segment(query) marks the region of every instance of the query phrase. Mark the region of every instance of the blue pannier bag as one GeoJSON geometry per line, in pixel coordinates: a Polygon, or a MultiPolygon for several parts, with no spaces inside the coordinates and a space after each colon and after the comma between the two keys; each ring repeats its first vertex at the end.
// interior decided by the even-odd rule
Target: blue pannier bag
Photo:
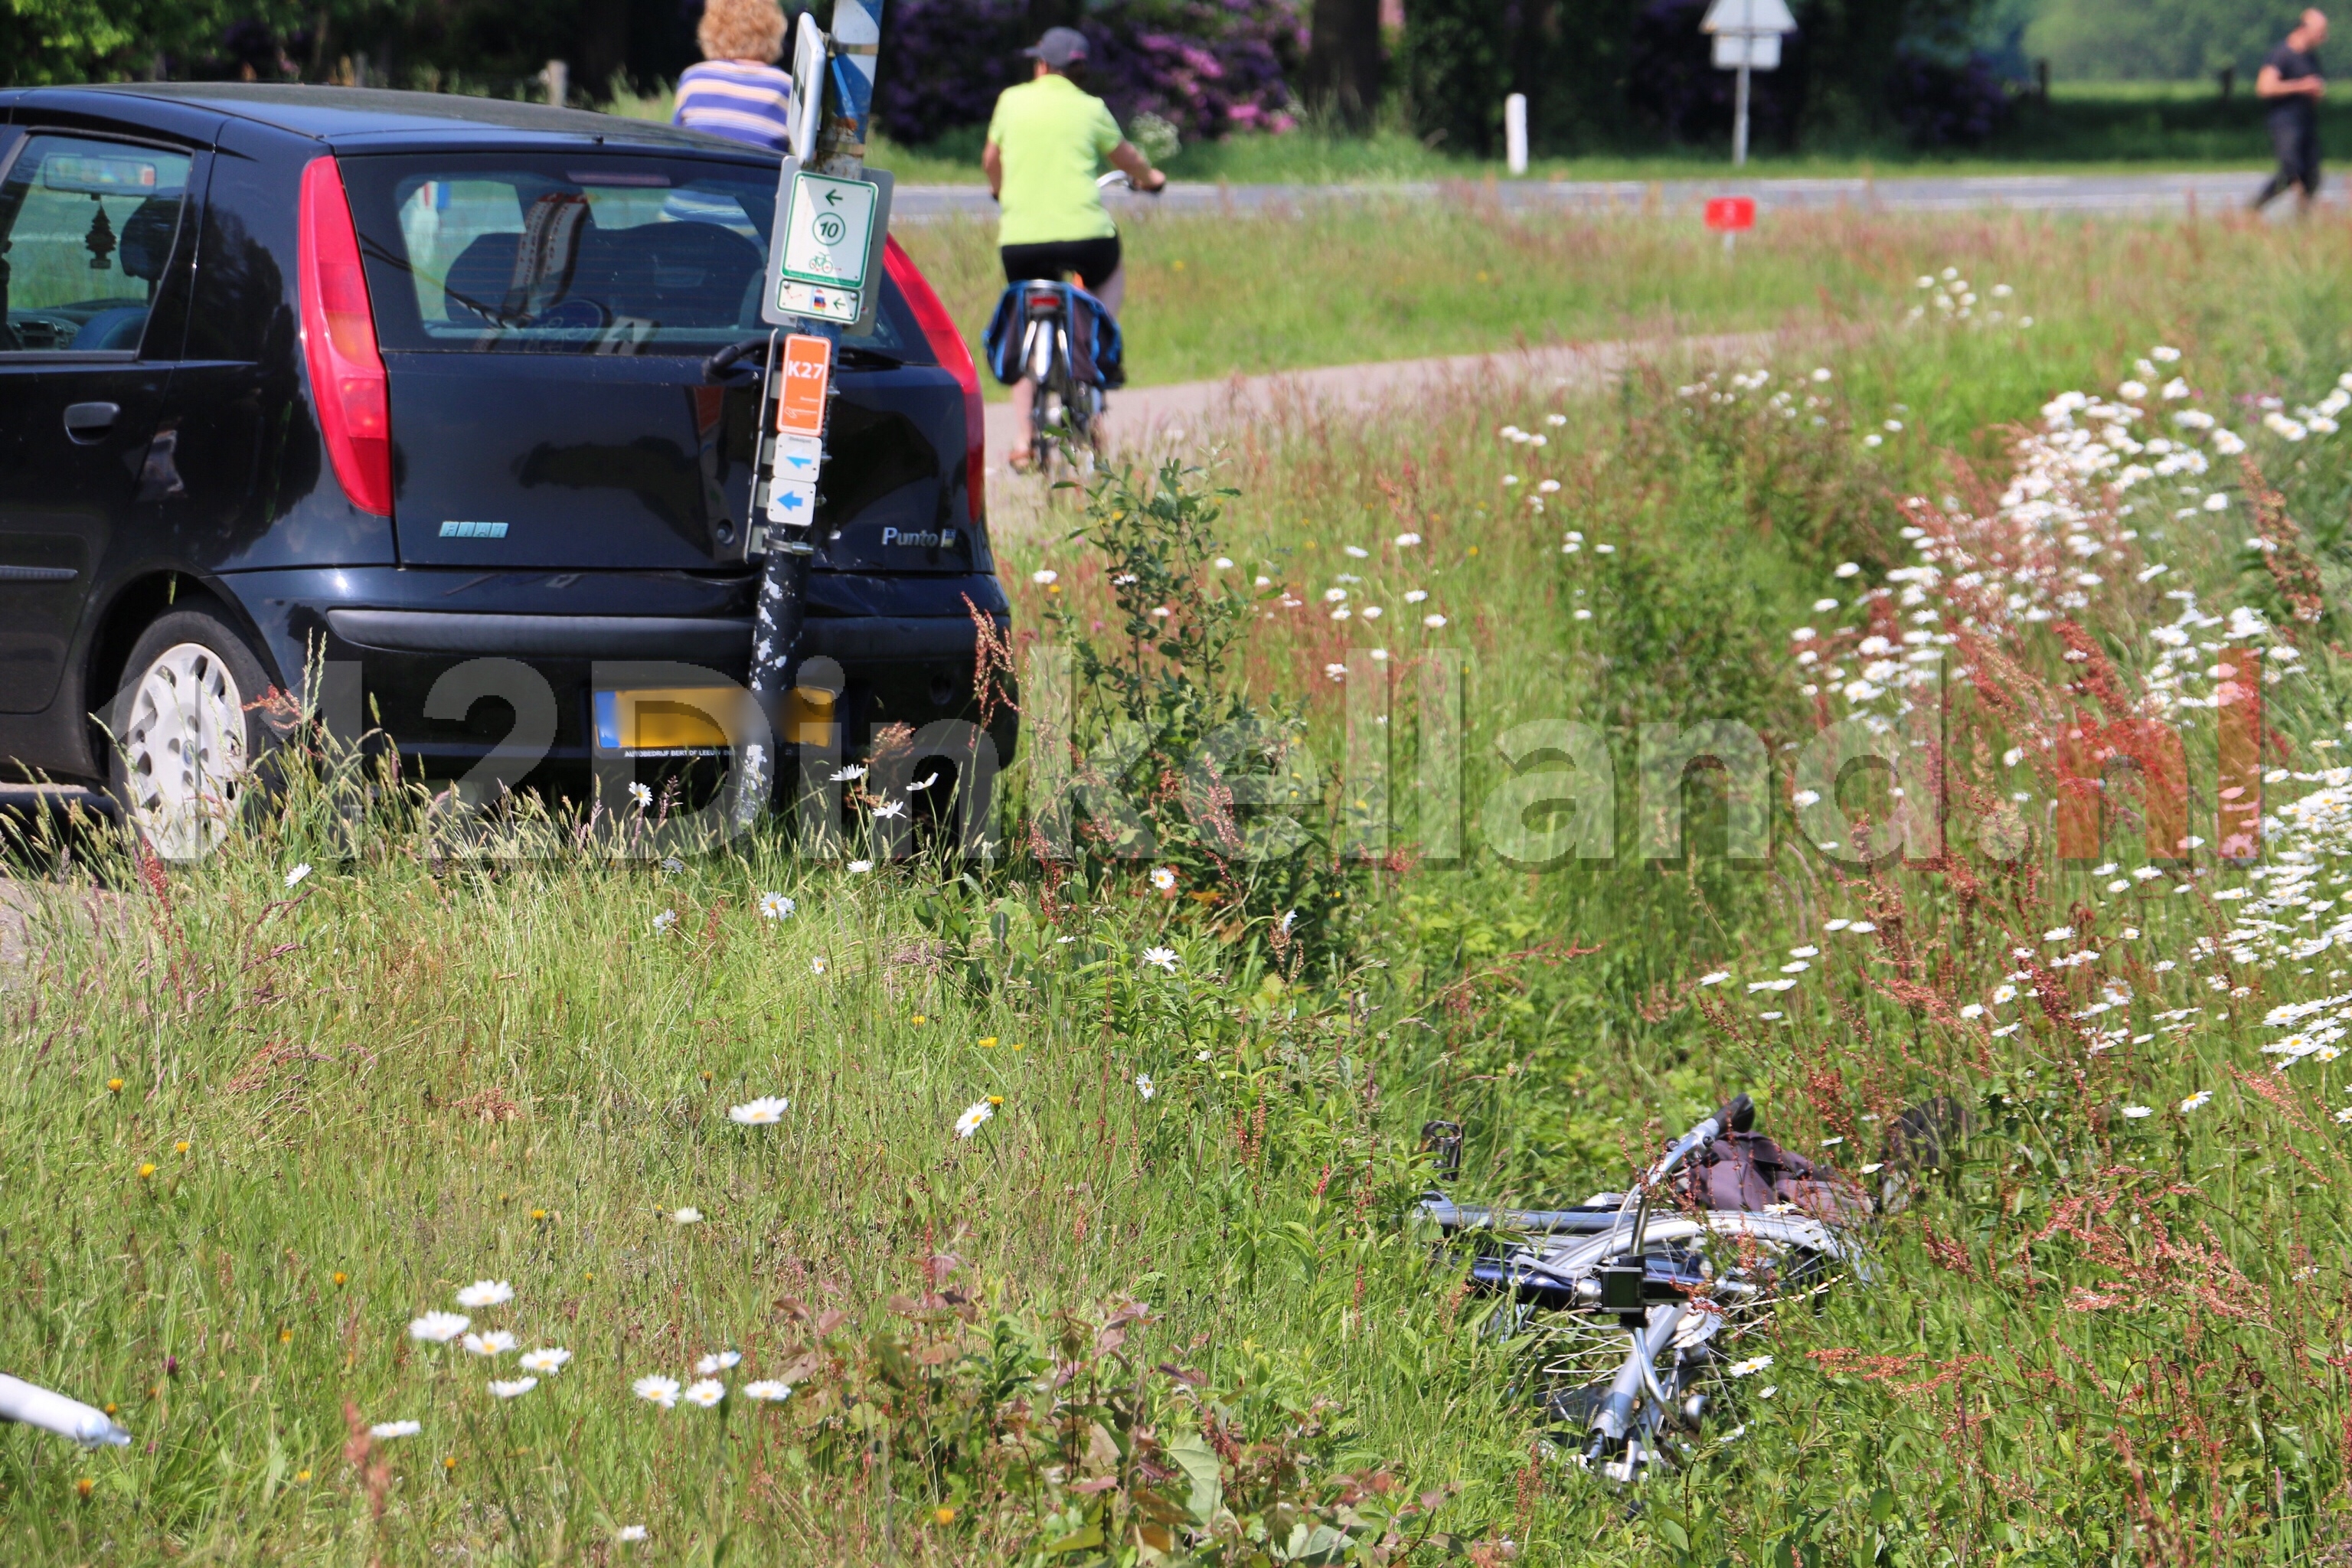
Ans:
{"type": "Polygon", "coordinates": [[[1061,295],[1063,312],[1070,323],[1073,368],[1079,380],[1110,391],[1124,385],[1123,340],[1116,320],[1099,300],[1077,285],[1055,280],[1013,283],[1005,289],[983,334],[983,348],[991,371],[1003,384],[1013,384],[1022,379],[1025,316],[1024,298],[1027,292],[1051,290],[1061,295]]]}

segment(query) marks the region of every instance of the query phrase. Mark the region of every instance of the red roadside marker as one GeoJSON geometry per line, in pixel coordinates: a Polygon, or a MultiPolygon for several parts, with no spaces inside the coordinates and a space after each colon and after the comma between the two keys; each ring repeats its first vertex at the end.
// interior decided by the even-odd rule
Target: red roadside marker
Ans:
{"type": "Polygon", "coordinates": [[[1704,218],[1706,227],[1715,232],[1732,233],[1752,230],[1756,224],[1756,200],[1748,195],[1710,198],[1706,205],[1704,218]]]}

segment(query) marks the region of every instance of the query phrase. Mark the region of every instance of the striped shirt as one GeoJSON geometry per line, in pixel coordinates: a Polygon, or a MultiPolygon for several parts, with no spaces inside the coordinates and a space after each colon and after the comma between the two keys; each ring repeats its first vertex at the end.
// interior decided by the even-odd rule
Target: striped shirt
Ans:
{"type": "Polygon", "coordinates": [[[782,152],[788,146],[792,89],[790,75],[777,68],[734,60],[707,60],[689,67],[678,80],[673,123],[782,152]]]}

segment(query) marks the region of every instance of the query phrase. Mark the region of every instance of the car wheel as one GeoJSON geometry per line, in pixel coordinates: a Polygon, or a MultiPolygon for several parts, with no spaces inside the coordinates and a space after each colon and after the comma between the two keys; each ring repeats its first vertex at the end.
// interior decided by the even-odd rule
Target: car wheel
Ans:
{"type": "Polygon", "coordinates": [[[199,858],[225,839],[257,783],[253,770],[274,740],[259,704],[272,685],[247,640],[214,613],[185,607],[163,616],[142,634],[127,661],[116,708],[110,784],[125,817],[157,856],[180,862],[199,858]]]}

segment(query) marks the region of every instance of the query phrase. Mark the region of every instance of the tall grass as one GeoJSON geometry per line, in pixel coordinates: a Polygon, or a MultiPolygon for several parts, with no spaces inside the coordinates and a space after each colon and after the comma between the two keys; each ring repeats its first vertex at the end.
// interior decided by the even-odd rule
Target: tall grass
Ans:
{"type": "MultiPolygon", "coordinates": [[[[559,1560],[1089,1561],[1087,1509],[1112,1495],[1150,1520],[1149,1444],[1234,1437],[1209,1463],[1252,1519],[1352,1517],[1358,1558],[1559,1562],[2313,1561],[2342,1542],[2343,1152],[2325,1062],[2271,1075],[2263,1011],[2338,984],[2318,964],[2196,952],[2243,904],[2126,890],[2051,851],[1853,873],[1798,843],[1780,775],[1770,858],[1733,862],[1702,784],[1684,859],[1642,860],[1622,812],[1618,856],[1532,872],[1477,848],[1458,867],[1395,857],[1356,883],[1324,957],[1297,968],[1138,861],[1064,868],[908,861],[858,875],[764,837],[666,867],[552,854],[486,862],[456,856],[417,802],[326,767],[233,847],[192,868],[154,868],[90,833],[19,846],[28,957],[5,993],[3,1366],[118,1408],[134,1447],[89,1458],[0,1433],[0,1550],[23,1562],[559,1560]],[[1425,1118],[1465,1123],[1465,1197],[1571,1197],[1614,1185],[1654,1138],[1743,1088],[1790,1146],[1858,1173],[1902,1108],[1941,1093],[1968,1107],[1961,1155],[1873,1229],[1869,1272],[1769,1328],[1769,1384],[1644,1492],[1640,1508],[1550,1456],[1457,1271],[1405,1227],[1425,1118]],[[512,1402],[488,1393],[492,1362],[411,1339],[407,1323],[485,1277],[517,1291],[476,1319],[575,1358],[512,1402]],[[2113,954],[1979,1020],[1963,1016],[2058,925],[2098,931],[2113,954]],[[720,1408],[657,1410],[630,1383],[739,1349],[720,1408]],[[2087,1053],[2089,976],[2128,979],[2136,1044],[2087,1053]],[[1804,944],[1823,950],[1778,1006],[1744,992],[1804,944]],[[793,1102],[776,1126],[739,1126],[728,1108],[772,1093],[793,1102]],[[794,1382],[780,1406],[742,1396],[752,1376],[794,1382]],[[359,1442],[359,1425],[415,1419],[416,1436],[359,1442]],[[1154,1321],[1108,1323],[1129,1293],[1154,1321]],[[1000,1097],[969,1141],[955,1119],[1000,1097]],[[2186,1035],[2149,1025],[2203,1005],[2186,1035]]],[[[1400,694],[1435,649],[1471,657],[1465,795],[1474,812],[1502,775],[1494,737],[1518,720],[1568,716],[1602,727],[1630,795],[1635,725],[1742,718],[1781,752],[1816,724],[1789,634],[1852,624],[1854,588],[1916,560],[1903,503],[1998,496],[2019,428],[2066,386],[2112,391],[2162,341],[2306,526],[2284,541],[2333,570],[2352,437],[2264,436],[2240,395],[2315,399],[2347,364],[2343,228],[1822,221],[1808,242],[1864,279],[1761,362],[1773,379],[1741,390],[1668,357],[1597,398],[1498,373],[1367,417],[1296,405],[1218,434],[1215,479],[1236,489],[1213,573],[1257,599],[1237,679],[1299,703],[1321,755],[1344,755],[1348,648],[1383,646],[1400,694]],[[1954,267],[1984,311],[1909,320],[1917,275],[1954,267]]],[[[2168,577],[2116,573],[2081,621],[2118,682],[2147,683],[2176,584],[2213,607],[2278,602],[2239,479],[2216,470],[2234,510],[2098,525],[2168,577]]],[[[1108,561],[1055,541],[1005,547],[1022,626],[1112,614],[1108,561]]],[[[2272,710],[2301,771],[2348,706],[2323,620],[2272,710]]],[[[2072,664],[2039,632],[2005,646],[2020,702],[2064,714],[2072,664]]],[[[2209,849],[2162,885],[2242,883],[2209,849]]],[[[1420,715],[1401,695],[1390,725],[1408,779],[1420,715]]],[[[1426,829],[1400,782],[1404,846],[1426,829]]]]}

